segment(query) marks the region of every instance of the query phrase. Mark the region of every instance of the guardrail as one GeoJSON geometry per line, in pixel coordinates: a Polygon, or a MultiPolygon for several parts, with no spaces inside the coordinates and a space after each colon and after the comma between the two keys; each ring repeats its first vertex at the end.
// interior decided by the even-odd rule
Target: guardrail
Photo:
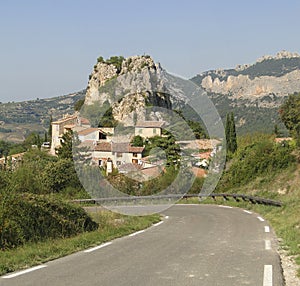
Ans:
{"type": "Polygon", "coordinates": [[[72,202],[77,203],[83,203],[98,204],[112,202],[116,203],[121,201],[126,202],[124,201],[130,202],[128,201],[135,202],[144,200],[148,200],[173,199],[180,199],[197,198],[201,199],[209,197],[215,200],[217,197],[221,197],[225,200],[229,200],[229,198],[233,198],[234,200],[238,202],[242,200],[247,201],[253,204],[260,204],[281,207],[282,203],[278,201],[252,196],[245,195],[241,194],[231,194],[221,193],[217,194],[211,193],[213,194],[184,194],[186,195],[178,194],[160,195],[154,196],[156,195],[148,196],[131,196],[102,198],[92,199],[84,199],[72,200],[72,202]]]}

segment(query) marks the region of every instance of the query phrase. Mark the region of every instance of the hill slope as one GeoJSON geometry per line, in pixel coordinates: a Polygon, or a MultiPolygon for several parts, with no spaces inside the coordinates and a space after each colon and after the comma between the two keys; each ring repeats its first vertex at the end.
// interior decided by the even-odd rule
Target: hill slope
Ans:
{"type": "Polygon", "coordinates": [[[235,69],[221,70],[212,70],[197,75],[191,79],[195,83],[205,89],[215,104],[220,114],[224,118],[227,112],[232,111],[235,113],[239,133],[243,133],[255,131],[266,131],[271,132],[277,123],[283,130],[284,127],[280,120],[278,114],[278,108],[289,94],[300,91],[300,55],[283,51],[274,56],[265,56],[251,65],[238,65],[235,69]]]}
{"type": "Polygon", "coordinates": [[[24,136],[33,131],[43,132],[48,129],[51,115],[54,120],[59,118],[67,113],[74,114],[74,103],[85,96],[85,90],[79,92],[47,99],[43,99],[19,102],[0,103],[0,139],[3,139],[16,142],[24,140],[24,136]]]}

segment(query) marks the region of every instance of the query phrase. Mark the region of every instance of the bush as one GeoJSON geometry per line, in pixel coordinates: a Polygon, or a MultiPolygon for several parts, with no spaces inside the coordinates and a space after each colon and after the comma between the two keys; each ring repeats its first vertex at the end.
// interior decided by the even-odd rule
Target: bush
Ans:
{"type": "Polygon", "coordinates": [[[61,238],[73,236],[81,232],[97,230],[98,224],[93,221],[82,208],[71,205],[58,199],[48,198],[41,196],[30,194],[20,194],[4,199],[4,195],[2,192],[1,201],[4,201],[0,210],[0,249],[6,249],[16,247],[27,242],[34,242],[44,240],[50,238],[61,238]]]}
{"type": "Polygon", "coordinates": [[[295,163],[295,157],[292,153],[292,148],[287,144],[280,145],[273,142],[272,138],[264,138],[259,141],[254,142],[244,147],[239,149],[236,155],[232,160],[229,170],[225,172],[219,185],[222,189],[227,188],[241,186],[246,184],[257,177],[267,175],[272,176],[291,165],[295,163]]]}

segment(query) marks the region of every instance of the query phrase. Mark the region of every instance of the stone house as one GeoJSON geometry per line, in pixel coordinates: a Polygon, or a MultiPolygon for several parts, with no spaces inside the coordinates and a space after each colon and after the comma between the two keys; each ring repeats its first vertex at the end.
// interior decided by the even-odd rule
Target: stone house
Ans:
{"type": "Polygon", "coordinates": [[[62,137],[67,131],[71,130],[79,132],[79,131],[90,127],[89,121],[87,119],[79,117],[79,116],[78,112],[72,115],[67,115],[63,117],[64,118],[57,121],[53,121],[51,124],[52,126],[52,135],[51,148],[50,153],[54,155],[55,153],[55,149],[61,146],[61,141],[62,137]]]}
{"type": "Polygon", "coordinates": [[[122,166],[120,165],[124,164],[132,163],[135,164],[141,164],[142,154],[145,147],[135,147],[128,143],[101,142],[98,142],[94,148],[93,155],[93,160],[100,166],[104,166],[108,160],[112,161],[114,167],[122,166]]]}
{"type": "Polygon", "coordinates": [[[102,129],[96,128],[86,128],[88,129],[84,129],[77,132],[79,140],[82,142],[89,140],[96,141],[102,140],[106,140],[107,138],[107,137],[106,133],[101,130],[102,129]]]}
{"type": "Polygon", "coordinates": [[[148,138],[156,136],[161,136],[162,134],[162,129],[165,123],[164,121],[139,121],[141,122],[137,122],[135,128],[135,136],[139,135],[144,138],[148,138]]]}

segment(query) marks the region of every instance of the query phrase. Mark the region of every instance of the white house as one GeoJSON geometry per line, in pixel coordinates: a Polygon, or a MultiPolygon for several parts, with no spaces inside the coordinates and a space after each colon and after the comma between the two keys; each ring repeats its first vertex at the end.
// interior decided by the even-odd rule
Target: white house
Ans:
{"type": "Polygon", "coordinates": [[[139,121],[141,122],[137,122],[135,128],[135,136],[139,135],[144,138],[147,138],[157,136],[161,136],[162,132],[162,129],[165,123],[164,121],[139,121]]]}
{"type": "Polygon", "coordinates": [[[66,115],[61,119],[57,121],[55,121],[51,123],[52,127],[52,137],[51,148],[51,152],[54,156],[55,152],[55,148],[57,148],[61,146],[61,141],[63,134],[70,130],[76,131],[78,132],[79,131],[90,127],[89,121],[87,119],[79,117],[79,113],[76,113],[72,115],[66,115]]]}
{"type": "Polygon", "coordinates": [[[123,164],[131,163],[136,164],[141,164],[142,154],[144,147],[135,147],[128,143],[101,142],[98,142],[94,149],[93,156],[93,160],[97,162],[99,166],[104,166],[108,160],[112,161],[114,166],[117,167],[123,164]]]}
{"type": "Polygon", "coordinates": [[[86,128],[88,129],[84,129],[77,132],[79,140],[82,142],[89,140],[97,141],[102,140],[106,140],[107,137],[105,132],[98,128],[86,128]]]}

